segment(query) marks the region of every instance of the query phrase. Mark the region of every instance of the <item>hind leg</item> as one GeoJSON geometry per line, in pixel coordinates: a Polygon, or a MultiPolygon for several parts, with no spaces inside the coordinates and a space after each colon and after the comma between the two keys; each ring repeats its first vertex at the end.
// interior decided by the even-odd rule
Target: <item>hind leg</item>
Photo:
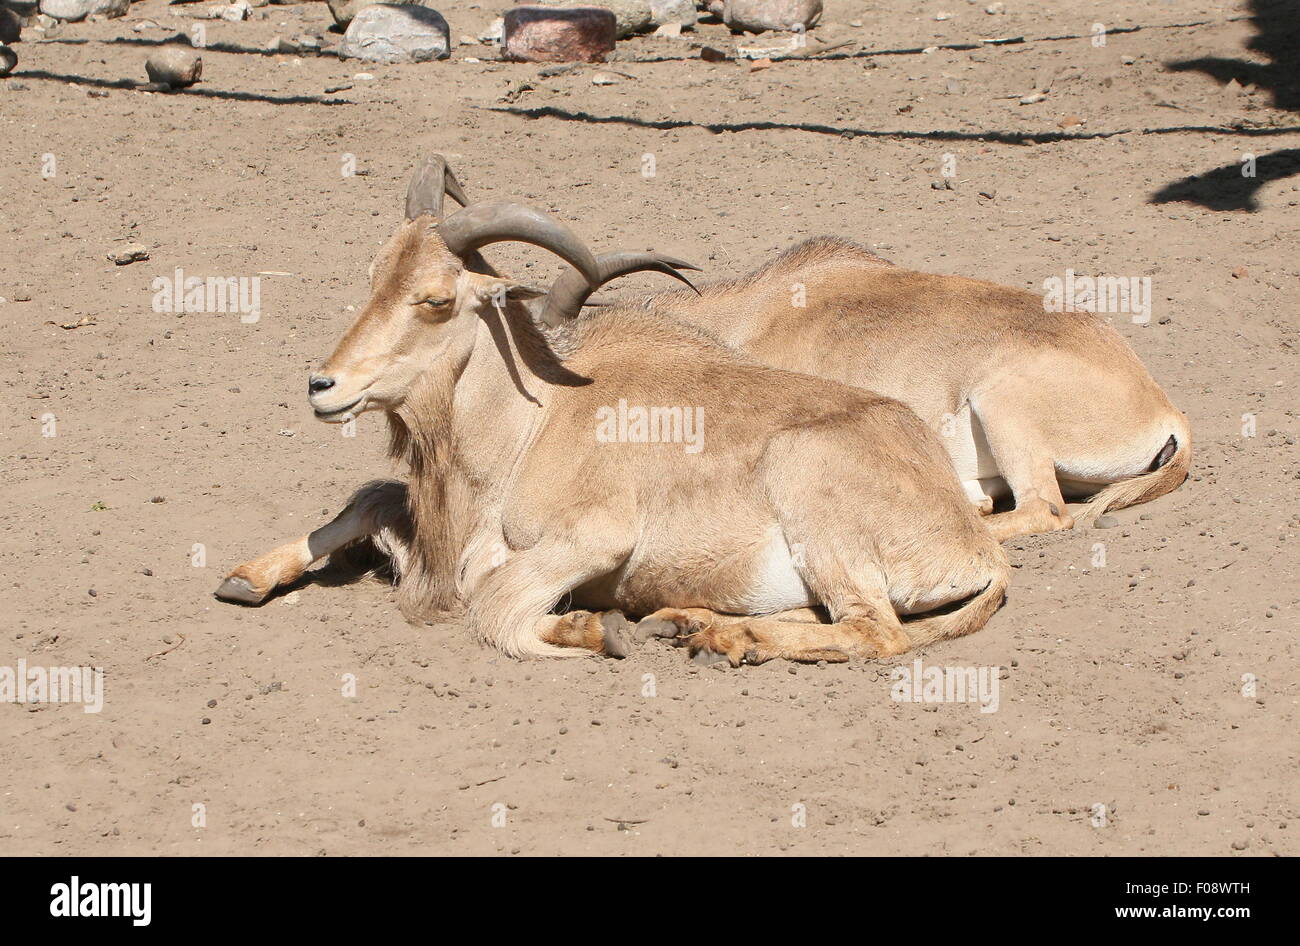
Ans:
{"type": "Polygon", "coordinates": [[[276,587],[296,581],[311,564],[361,539],[388,533],[392,544],[392,537],[403,531],[402,527],[408,518],[406,506],[406,485],[395,481],[370,483],[356,492],[345,509],[332,521],[298,540],[280,546],[253,560],[243,563],[230,572],[215,592],[218,599],[243,604],[258,604],[265,600],[276,587]]]}
{"type": "Polygon", "coordinates": [[[1019,535],[1066,530],[1073,528],[1074,520],[1069,513],[1058,482],[1053,456],[1031,424],[1018,418],[1013,406],[988,403],[992,398],[984,397],[975,407],[999,472],[1008,485],[1014,497],[1015,508],[1008,512],[989,515],[983,521],[999,542],[1019,535]]]}
{"type": "Polygon", "coordinates": [[[802,609],[761,617],[718,614],[703,608],[662,609],[640,622],[638,632],[648,625],[655,636],[674,638],[675,645],[688,648],[694,659],[710,654],[725,658],[735,667],[742,663],[757,664],[779,658],[799,662],[845,662],[852,658],[872,659],[906,652],[912,645],[886,596],[869,594],[845,606],[832,623],[821,623],[816,610],[802,609]]]}
{"type": "MultiPolygon", "coordinates": [[[[635,626],[635,635],[638,640],[644,641],[651,637],[672,638],[691,634],[713,623],[733,623],[750,620],[752,616],[725,614],[702,608],[662,608],[641,619],[635,626]]],[[[824,615],[814,608],[799,608],[766,616],[793,623],[824,623],[824,615]]]]}

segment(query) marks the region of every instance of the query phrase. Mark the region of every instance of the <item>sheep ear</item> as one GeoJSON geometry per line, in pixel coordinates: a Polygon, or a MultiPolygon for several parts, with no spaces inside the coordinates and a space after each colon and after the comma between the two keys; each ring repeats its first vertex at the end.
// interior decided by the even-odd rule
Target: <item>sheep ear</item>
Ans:
{"type": "Polygon", "coordinates": [[[520,300],[536,299],[547,295],[547,290],[510,280],[502,277],[476,273],[466,271],[465,275],[470,281],[471,290],[479,301],[502,306],[507,299],[520,300]]]}

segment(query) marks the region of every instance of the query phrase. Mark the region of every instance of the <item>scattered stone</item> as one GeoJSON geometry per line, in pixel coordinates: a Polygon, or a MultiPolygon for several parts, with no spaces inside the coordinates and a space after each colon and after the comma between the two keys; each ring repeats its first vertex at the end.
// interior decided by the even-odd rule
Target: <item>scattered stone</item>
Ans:
{"type": "Polygon", "coordinates": [[[700,58],[707,62],[714,63],[727,61],[728,57],[726,53],[722,51],[712,47],[705,46],[700,49],[700,58]]]}
{"type": "Polygon", "coordinates": [[[504,22],[503,18],[499,17],[490,23],[488,27],[478,37],[480,43],[487,45],[499,46],[503,43],[504,22]]]}
{"type": "Polygon", "coordinates": [[[593,85],[604,86],[616,84],[619,82],[618,76],[608,73],[598,72],[592,75],[591,81],[593,85]]]}
{"type": "Polygon", "coordinates": [[[520,61],[579,62],[602,62],[614,48],[617,25],[615,14],[605,8],[584,6],[561,9],[543,6],[523,5],[508,10],[504,18],[504,49],[506,58],[520,61]]]}
{"type": "Polygon", "coordinates": [[[40,12],[57,20],[77,22],[85,19],[93,14],[113,18],[124,16],[129,10],[130,0],[40,0],[40,12]]]}
{"type": "MultiPolygon", "coordinates": [[[[17,55],[11,48],[6,45],[0,44],[0,77],[6,76],[16,68],[18,61],[17,55]]],[[[9,88],[16,89],[16,84],[10,84],[9,88]]]]}
{"type": "Polygon", "coordinates": [[[1232,278],[1240,279],[1248,277],[1249,272],[1246,266],[1239,266],[1231,271],[1232,278]]]}
{"type": "Polygon", "coordinates": [[[10,44],[19,41],[22,27],[22,19],[12,10],[6,6],[0,6],[0,44],[10,44]]]}
{"type": "Polygon", "coordinates": [[[792,31],[800,27],[806,30],[814,27],[822,15],[823,7],[822,0],[723,0],[721,14],[724,24],[730,29],[756,33],[768,30],[792,31]]]}
{"type": "Polygon", "coordinates": [[[161,29],[160,24],[152,20],[143,20],[134,24],[131,29],[135,32],[143,32],[155,29],[161,29]]]}
{"type": "Polygon", "coordinates": [[[1020,97],[1019,104],[1026,105],[1035,104],[1044,101],[1047,97],[1045,93],[1037,92],[1020,97]]]}
{"type": "Polygon", "coordinates": [[[191,85],[200,80],[202,72],[202,59],[191,50],[174,46],[160,49],[146,61],[146,71],[151,82],[171,88],[183,88],[191,85]]]}
{"type": "Polygon", "coordinates": [[[149,259],[149,253],[146,247],[140,243],[132,242],[109,253],[107,258],[118,265],[125,265],[135,262],[149,259]]]}
{"type": "Polygon", "coordinates": [[[1116,527],[1120,525],[1119,521],[1116,517],[1109,515],[1102,515],[1095,520],[1094,524],[1094,528],[1101,529],[1108,529],[1116,527]]]}
{"type": "Polygon", "coordinates": [[[220,19],[232,22],[238,22],[252,18],[252,6],[243,0],[226,5],[211,7],[208,12],[210,19],[220,19]]]}
{"type": "Polygon", "coordinates": [[[669,23],[659,26],[655,31],[653,35],[666,38],[681,38],[683,27],[681,23],[669,23]]]}
{"type": "Polygon", "coordinates": [[[367,6],[360,10],[351,21],[339,50],[339,57],[387,63],[428,61],[447,58],[450,54],[451,41],[448,23],[439,12],[428,7],[410,4],[402,5],[384,3],[367,6]]]}
{"type": "Polygon", "coordinates": [[[1064,117],[1057,123],[1058,128],[1065,130],[1075,127],[1082,126],[1086,120],[1076,115],[1071,114],[1064,117]]]}
{"type": "Polygon", "coordinates": [[[1005,4],[1002,2],[994,2],[985,7],[986,14],[993,15],[1001,14],[1005,12],[1005,4]]]}

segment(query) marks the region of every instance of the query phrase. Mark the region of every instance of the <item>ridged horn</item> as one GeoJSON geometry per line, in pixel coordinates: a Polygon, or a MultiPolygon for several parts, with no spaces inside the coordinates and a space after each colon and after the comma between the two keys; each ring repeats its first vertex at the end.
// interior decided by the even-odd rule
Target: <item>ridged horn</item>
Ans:
{"type": "Polygon", "coordinates": [[[512,202],[495,202],[470,205],[450,216],[437,227],[440,236],[455,255],[462,257],[484,246],[497,242],[514,241],[529,243],[554,253],[590,279],[598,279],[599,269],[596,258],[577,235],[559,220],[542,211],[512,202]]]}
{"type": "Polygon", "coordinates": [[[698,294],[698,289],[677,270],[685,269],[698,271],[699,267],[671,257],[651,252],[614,252],[597,257],[601,275],[593,282],[576,269],[570,269],[556,279],[548,293],[541,320],[548,326],[554,328],[577,316],[588,297],[605,283],[618,277],[640,271],[654,271],[666,274],[684,283],[698,294]]]}
{"type": "Polygon", "coordinates": [[[430,214],[436,217],[442,217],[444,194],[449,195],[463,207],[470,204],[463,189],[443,156],[435,154],[427,157],[418,165],[408,186],[405,215],[408,220],[413,220],[422,215],[430,214]]]}

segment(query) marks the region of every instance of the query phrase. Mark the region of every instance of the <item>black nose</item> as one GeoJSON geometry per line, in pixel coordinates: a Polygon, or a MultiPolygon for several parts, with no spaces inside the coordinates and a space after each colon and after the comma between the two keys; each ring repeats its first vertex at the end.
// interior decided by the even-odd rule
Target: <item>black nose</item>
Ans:
{"type": "Polygon", "coordinates": [[[335,383],[334,379],[322,376],[312,376],[309,380],[309,393],[313,394],[325,391],[333,387],[335,383]]]}

